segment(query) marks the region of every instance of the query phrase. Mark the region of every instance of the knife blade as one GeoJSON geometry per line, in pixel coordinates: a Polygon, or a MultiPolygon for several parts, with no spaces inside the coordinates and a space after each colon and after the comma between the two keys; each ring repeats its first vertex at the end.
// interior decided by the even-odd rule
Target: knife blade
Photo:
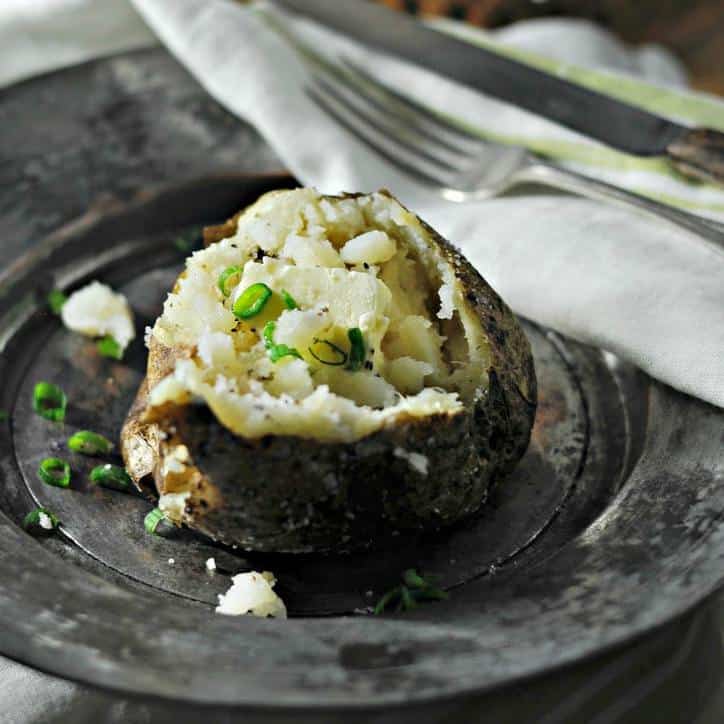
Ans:
{"type": "Polygon", "coordinates": [[[626,153],[641,156],[668,156],[671,162],[684,173],[724,184],[724,134],[710,129],[692,129],[479,46],[464,41],[424,25],[411,17],[373,2],[356,0],[274,0],[275,4],[348,36],[357,41],[404,59],[475,90],[549,119],[626,153]]]}

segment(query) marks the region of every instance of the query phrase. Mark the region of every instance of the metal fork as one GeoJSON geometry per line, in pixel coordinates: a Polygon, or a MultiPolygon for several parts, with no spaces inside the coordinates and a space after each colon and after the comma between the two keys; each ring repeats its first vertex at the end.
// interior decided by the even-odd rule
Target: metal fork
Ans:
{"type": "Polygon", "coordinates": [[[307,95],[325,112],[376,153],[416,181],[426,185],[447,199],[457,202],[493,197],[523,183],[542,184],[583,196],[634,208],[682,227],[713,243],[719,252],[724,252],[724,224],[699,217],[679,209],[562,167],[545,160],[523,148],[484,141],[416,102],[379,80],[345,57],[339,65],[318,61],[313,63],[312,84],[305,89],[307,95]]]}

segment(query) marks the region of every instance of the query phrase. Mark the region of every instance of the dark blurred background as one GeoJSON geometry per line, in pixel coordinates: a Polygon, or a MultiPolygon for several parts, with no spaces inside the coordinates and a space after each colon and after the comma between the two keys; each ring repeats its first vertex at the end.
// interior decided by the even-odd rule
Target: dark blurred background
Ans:
{"type": "Polygon", "coordinates": [[[424,13],[445,15],[490,28],[500,27],[522,19],[537,17],[565,16],[590,19],[612,30],[618,37],[633,44],[658,43],[670,49],[686,65],[692,86],[703,91],[724,95],[724,0],[386,0],[378,0],[391,7],[413,13],[424,13]]]}

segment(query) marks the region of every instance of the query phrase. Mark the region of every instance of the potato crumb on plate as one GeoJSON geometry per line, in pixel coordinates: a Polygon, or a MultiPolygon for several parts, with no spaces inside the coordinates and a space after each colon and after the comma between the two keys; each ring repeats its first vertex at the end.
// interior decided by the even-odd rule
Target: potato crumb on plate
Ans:
{"type": "Polygon", "coordinates": [[[219,595],[219,605],[216,609],[217,613],[228,615],[242,615],[249,614],[260,617],[266,617],[287,618],[286,606],[281,599],[273,590],[276,580],[273,574],[267,571],[263,572],[252,571],[235,575],[232,579],[232,587],[224,594],[219,595]]]}
{"type": "Polygon", "coordinates": [[[93,281],[70,295],[61,310],[61,319],[68,329],[90,337],[111,336],[123,351],[135,336],[135,331],[132,313],[127,300],[122,294],[115,292],[109,287],[97,281],[93,281]]]}

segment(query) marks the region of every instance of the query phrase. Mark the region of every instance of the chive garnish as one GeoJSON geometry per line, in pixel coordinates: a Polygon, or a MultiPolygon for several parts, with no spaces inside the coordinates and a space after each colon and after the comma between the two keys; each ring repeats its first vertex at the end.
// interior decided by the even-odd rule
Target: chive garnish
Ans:
{"type": "Polygon", "coordinates": [[[91,456],[104,455],[110,453],[114,447],[110,440],[99,434],[87,430],[83,430],[76,433],[69,438],[67,442],[68,447],[71,451],[82,454],[91,456]]]}
{"type": "Polygon", "coordinates": [[[67,403],[66,395],[56,384],[45,382],[39,382],[34,386],[33,401],[33,408],[35,412],[46,419],[54,421],[64,421],[67,403]]]}
{"type": "Polygon", "coordinates": [[[366,355],[364,342],[361,330],[357,327],[348,329],[348,336],[351,346],[347,368],[354,371],[359,369],[364,365],[366,355]]]}
{"type": "Polygon", "coordinates": [[[419,575],[415,569],[408,569],[403,572],[402,579],[407,586],[414,588],[425,588],[428,584],[423,577],[419,575]]]}
{"type": "Polygon", "coordinates": [[[276,327],[275,322],[269,321],[264,327],[262,333],[264,344],[266,349],[269,349],[276,345],[273,338],[276,327]]]}
{"type": "Polygon", "coordinates": [[[331,366],[343,366],[347,361],[348,357],[347,353],[338,346],[328,340],[320,339],[315,337],[312,344],[307,350],[313,358],[323,364],[331,366]]]}
{"type": "Polygon", "coordinates": [[[236,284],[238,284],[242,271],[241,267],[237,266],[228,266],[219,276],[217,282],[218,287],[224,297],[228,297],[236,284]]]}
{"type": "Polygon", "coordinates": [[[144,527],[147,533],[152,534],[156,534],[159,524],[166,519],[165,514],[158,508],[154,508],[144,517],[144,527]]]}
{"type": "Polygon", "coordinates": [[[58,315],[60,312],[68,297],[62,292],[60,290],[54,289],[47,295],[47,303],[52,313],[58,315]]]}
{"type": "Polygon", "coordinates": [[[178,250],[183,253],[186,253],[191,250],[193,244],[183,237],[179,236],[173,240],[173,244],[176,248],[178,250]]]}
{"type": "Polygon", "coordinates": [[[269,356],[272,362],[276,363],[283,358],[288,356],[300,359],[303,359],[300,353],[295,348],[287,346],[286,344],[278,344],[269,350],[269,356]]]}
{"type": "Polygon", "coordinates": [[[392,589],[383,595],[379,600],[374,610],[374,614],[381,614],[396,602],[395,612],[406,611],[416,607],[419,602],[433,600],[443,600],[448,598],[448,594],[437,586],[430,580],[418,574],[415,569],[408,569],[402,573],[403,584],[392,589]]]}
{"type": "Polygon", "coordinates": [[[96,342],[96,347],[98,351],[102,356],[118,360],[122,359],[123,355],[123,350],[121,346],[112,336],[109,335],[104,337],[96,342]]]}
{"type": "Polygon", "coordinates": [[[379,615],[385,611],[389,603],[391,603],[393,599],[399,598],[399,587],[395,587],[389,591],[384,594],[379,600],[376,605],[373,611],[375,615],[379,615]]]}
{"type": "Polygon", "coordinates": [[[261,312],[272,294],[271,290],[265,283],[255,283],[245,289],[235,301],[233,307],[233,312],[235,316],[241,319],[247,319],[255,316],[261,312]]]}
{"type": "Polygon", "coordinates": [[[57,528],[60,522],[56,515],[46,508],[39,507],[29,512],[25,517],[22,524],[23,528],[28,532],[35,535],[47,535],[57,528]]]}
{"type": "Polygon", "coordinates": [[[109,464],[106,464],[95,467],[91,472],[90,477],[91,482],[106,488],[123,491],[128,491],[132,485],[132,481],[126,470],[120,466],[109,464]]]}
{"type": "Polygon", "coordinates": [[[70,487],[71,471],[69,464],[64,460],[57,458],[46,458],[41,462],[37,472],[41,481],[50,486],[65,488],[70,487]]]}
{"type": "Polygon", "coordinates": [[[416,601],[413,598],[408,587],[406,586],[400,586],[400,604],[397,605],[403,610],[410,610],[416,607],[417,605],[416,601]]]}
{"type": "Polygon", "coordinates": [[[281,289],[281,296],[287,309],[292,310],[297,309],[298,305],[292,296],[285,289],[281,289]]]}
{"type": "Polygon", "coordinates": [[[412,594],[416,600],[445,600],[450,596],[443,590],[433,586],[429,586],[422,589],[412,591],[412,594]]]}
{"type": "Polygon", "coordinates": [[[176,236],[173,240],[173,244],[181,253],[188,253],[198,244],[203,226],[194,226],[176,236]]]}
{"type": "Polygon", "coordinates": [[[265,326],[262,332],[263,341],[271,361],[275,363],[284,357],[291,356],[299,359],[303,359],[301,355],[296,349],[285,344],[276,344],[273,339],[276,326],[275,322],[269,321],[265,326]]]}

